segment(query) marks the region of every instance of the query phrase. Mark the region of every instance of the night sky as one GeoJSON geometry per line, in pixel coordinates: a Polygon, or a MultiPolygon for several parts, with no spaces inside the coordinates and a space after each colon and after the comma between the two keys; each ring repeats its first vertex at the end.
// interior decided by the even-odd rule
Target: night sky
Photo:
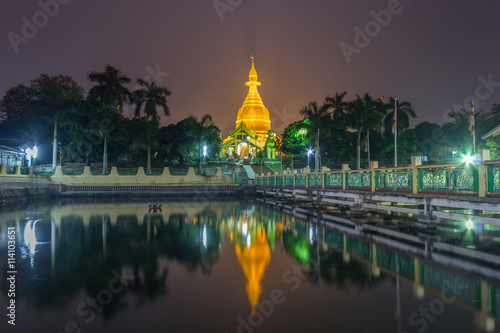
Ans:
{"type": "Polygon", "coordinates": [[[255,53],[257,70],[262,86],[258,89],[270,113],[273,129],[279,133],[290,123],[301,118],[298,112],[302,106],[313,100],[321,101],[328,95],[347,89],[349,99],[369,91],[373,96],[397,94],[400,100],[411,101],[418,115],[414,123],[429,121],[444,124],[446,111],[476,97],[476,110],[489,109],[493,103],[500,103],[500,84],[499,1],[415,0],[392,1],[378,0],[341,1],[321,0],[196,0],[135,1],[129,0],[60,0],[59,8],[54,7],[54,0],[44,0],[51,15],[44,14],[38,1],[3,0],[0,4],[2,38],[0,44],[0,94],[20,82],[26,83],[44,73],[53,75],[68,74],[87,90],[92,86],[85,77],[89,71],[103,71],[106,63],[118,68],[132,78],[146,78],[166,86],[172,91],[169,101],[171,116],[162,120],[163,125],[177,122],[190,114],[198,116],[209,112],[225,136],[235,125],[236,115],[247,93],[246,83],[251,64],[250,56],[255,53]],[[340,43],[353,52],[346,58],[340,43]],[[369,35],[365,39],[355,31],[355,27],[369,35]],[[36,32],[28,28],[33,22],[39,25],[36,32]],[[375,20],[378,12],[381,24],[375,20]]]}

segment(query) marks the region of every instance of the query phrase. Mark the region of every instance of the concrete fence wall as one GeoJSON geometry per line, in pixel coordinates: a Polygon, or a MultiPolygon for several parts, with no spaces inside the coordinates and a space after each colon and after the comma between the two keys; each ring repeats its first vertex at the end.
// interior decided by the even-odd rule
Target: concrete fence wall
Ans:
{"type": "Polygon", "coordinates": [[[233,176],[224,176],[221,169],[217,168],[215,176],[208,176],[196,175],[193,168],[189,168],[187,175],[171,175],[168,167],[164,169],[162,175],[146,175],[143,167],[139,167],[136,175],[119,175],[116,167],[112,167],[109,175],[92,175],[89,167],[85,167],[84,171],[82,175],[64,175],[61,167],[58,166],[54,174],[50,178],[52,183],[56,184],[71,185],[152,185],[175,184],[234,184],[233,176]]]}

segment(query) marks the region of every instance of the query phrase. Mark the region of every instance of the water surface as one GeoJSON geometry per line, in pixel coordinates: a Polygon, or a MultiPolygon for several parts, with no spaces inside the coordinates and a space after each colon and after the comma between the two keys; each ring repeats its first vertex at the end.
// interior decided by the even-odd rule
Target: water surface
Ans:
{"type": "Polygon", "coordinates": [[[7,332],[362,332],[500,332],[499,311],[500,268],[490,261],[475,260],[451,251],[431,251],[421,244],[397,234],[413,235],[429,244],[440,242],[497,257],[499,240],[498,231],[487,226],[468,228],[462,223],[448,224],[437,229],[426,230],[412,217],[401,217],[387,223],[375,216],[366,218],[368,225],[393,232],[389,236],[375,229],[360,231],[348,224],[354,217],[340,214],[336,223],[296,217],[250,201],[219,201],[163,202],[161,210],[150,211],[147,202],[139,199],[131,202],[66,202],[0,213],[0,266],[2,277],[0,304],[3,312],[0,327],[7,332]],[[16,230],[16,327],[7,324],[8,289],[7,256],[8,226],[16,230]]]}

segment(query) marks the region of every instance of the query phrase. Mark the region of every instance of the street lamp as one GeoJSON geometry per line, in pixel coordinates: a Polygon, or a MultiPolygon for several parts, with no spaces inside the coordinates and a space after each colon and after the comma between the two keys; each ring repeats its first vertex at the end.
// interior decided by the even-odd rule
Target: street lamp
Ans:
{"type": "Polygon", "coordinates": [[[313,152],[314,151],[310,149],[307,151],[308,161],[308,169],[310,168],[310,164],[309,159],[310,161],[310,156],[313,152]]]}
{"type": "Polygon", "coordinates": [[[27,148],[25,152],[27,153],[26,158],[27,158],[29,162],[29,166],[33,165],[32,164],[31,161],[32,158],[35,159],[37,158],[38,150],[37,146],[32,147],[34,148],[27,148]]]}

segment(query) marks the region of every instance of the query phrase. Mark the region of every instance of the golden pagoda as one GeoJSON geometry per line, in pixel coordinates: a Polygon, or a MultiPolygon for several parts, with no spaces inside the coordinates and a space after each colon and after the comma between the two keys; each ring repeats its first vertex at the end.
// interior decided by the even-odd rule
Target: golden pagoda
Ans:
{"type": "Polygon", "coordinates": [[[237,115],[236,126],[238,128],[240,124],[244,124],[249,129],[256,132],[257,140],[257,146],[263,147],[266,140],[266,136],[269,130],[271,130],[271,124],[269,112],[265,106],[261,98],[257,87],[262,84],[258,81],[258,76],[255,67],[253,55],[252,58],[252,66],[249,75],[249,80],[245,85],[249,87],[249,91],[245,100],[237,115]]]}
{"type": "Polygon", "coordinates": [[[236,129],[229,132],[229,137],[223,140],[223,152],[230,158],[251,158],[255,156],[258,150],[264,149],[268,140],[268,133],[271,129],[271,123],[269,111],[265,106],[259,93],[258,88],[261,84],[258,80],[258,76],[255,67],[254,57],[252,55],[252,64],[248,81],[245,85],[249,87],[248,93],[240,109],[238,110],[236,122],[236,129]]]}

